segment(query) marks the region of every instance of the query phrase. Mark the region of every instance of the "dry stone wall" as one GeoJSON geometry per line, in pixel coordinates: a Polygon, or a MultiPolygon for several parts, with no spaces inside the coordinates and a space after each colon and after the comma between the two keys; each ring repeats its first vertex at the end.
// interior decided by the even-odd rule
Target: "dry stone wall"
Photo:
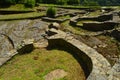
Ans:
{"type": "MultiPolygon", "coordinates": [[[[49,37],[48,36],[49,46],[56,46],[65,47],[63,48],[67,47],[67,49],[71,50],[75,50],[76,54],[78,51],[78,54],[81,54],[79,55],[84,54],[88,56],[86,57],[90,60],[84,59],[82,59],[86,65],[87,67],[85,68],[90,68],[86,71],[90,71],[87,73],[90,73],[86,75],[87,79],[88,80],[119,80],[120,78],[118,75],[120,74],[119,67],[118,69],[119,65],[120,67],[119,60],[112,68],[110,64],[102,55],[92,48],[83,43],[76,39],[72,36],[63,32],[59,30],[51,29],[51,31],[59,33],[49,37]],[[67,46],[68,45],[70,46],[67,46]],[[80,53],[81,52],[83,53],[80,53]],[[89,62],[90,61],[92,62],[89,62]]],[[[84,68],[83,70],[85,71],[84,68]]],[[[84,57],[85,59],[85,56],[84,57]]]]}
{"type": "Polygon", "coordinates": [[[86,16],[80,17],[81,16],[76,16],[70,19],[70,25],[80,27],[87,30],[96,31],[110,30],[114,28],[115,26],[119,24],[118,17],[116,18],[118,19],[114,19],[117,17],[112,15],[114,14],[111,12],[112,13],[108,13],[97,16],[92,16],[90,17],[86,16]],[[91,20],[91,22],[86,22],[88,21],[81,23],[84,25],[79,25],[77,24],[79,20],[80,21],[84,21],[85,20],[91,20]]]}
{"type": "Polygon", "coordinates": [[[109,30],[114,29],[117,24],[117,23],[111,21],[107,21],[105,22],[84,22],[82,28],[85,29],[93,31],[98,31],[109,30]]]}

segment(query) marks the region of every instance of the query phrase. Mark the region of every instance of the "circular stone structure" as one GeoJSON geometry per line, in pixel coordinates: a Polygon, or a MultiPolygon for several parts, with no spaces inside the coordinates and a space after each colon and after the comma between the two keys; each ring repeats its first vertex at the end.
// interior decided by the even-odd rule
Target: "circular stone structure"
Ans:
{"type": "Polygon", "coordinates": [[[81,62],[81,65],[83,69],[86,76],[87,80],[108,80],[108,78],[110,74],[107,72],[110,71],[111,67],[110,63],[100,54],[97,51],[83,43],[76,39],[72,36],[63,32],[59,30],[52,29],[51,31],[53,31],[59,33],[52,36],[48,37],[49,46],[52,47],[57,47],[57,46],[62,48],[64,50],[69,50],[67,51],[76,53],[76,55],[80,58],[81,62]]]}

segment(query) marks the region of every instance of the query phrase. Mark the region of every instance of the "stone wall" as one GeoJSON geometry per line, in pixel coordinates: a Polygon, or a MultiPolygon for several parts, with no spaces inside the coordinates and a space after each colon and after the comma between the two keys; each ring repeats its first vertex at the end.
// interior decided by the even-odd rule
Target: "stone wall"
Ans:
{"type": "Polygon", "coordinates": [[[120,31],[116,30],[114,30],[111,32],[111,36],[112,36],[119,41],[120,41],[120,31]]]}
{"type": "Polygon", "coordinates": [[[70,19],[70,24],[69,22],[70,25],[80,27],[87,30],[96,31],[110,30],[114,28],[114,27],[120,23],[114,21],[110,21],[113,20],[113,14],[111,13],[106,13],[108,14],[103,14],[99,16],[91,16],[93,17],[84,16],[82,17],[76,16],[70,19]],[[90,20],[94,22],[87,22],[87,21],[82,23],[83,25],[84,26],[77,25],[78,20],[79,21],[83,21],[84,20],[90,20]]]}
{"type": "Polygon", "coordinates": [[[69,19],[57,19],[46,17],[42,17],[42,20],[45,21],[50,22],[54,22],[61,23],[69,19]]]}
{"type": "Polygon", "coordinates": [[[85,65],[83,69],[88,71],[89,69],[91,72],[90,75],[87,74],[86,76],[88,76],[87,79],[88,80],[108,80],[108,78],[109,74],[107,73],[111,68],[110,64],[109,63],[106,59],[107,58],[105,58],[95,50],[92,48],[83,43],[78,40],[77,40],[72,36],[63,32],[59,30],[55,31],[59,33],[52,36],[48,37],[48,42],[49,40],[50,45],[56,46],[60,46],[63,48],[61,49],[66,48],[67,48],[67,50],[71,52],[71,50],[73,51],[75,50],[74,54],[75,53],[76,53],[80,55],[84,55],[83,54],[88,56],[89,57],[81,56],[82,57],[86,57],[84,58],[86,59],[82,58],[83,61],[85,61],[87,67],[85,69],[85,65]],[[88,60],[91,60],[89,64],[89,61],[88,60]],[[90,66],[92,65],[92,68],[90,66]],[[92,71],[90,70],[92,69],[93,70],[92,71]],[[92,60],[92,64],[91,63],[92,60]]]}
{"type": "Polygon", "coordinates": [[[32,51],[33,51],[34,47],[33,44],[34,40],[32,39],[33,40],[29,39],[27,40],[23,40],[23,41],[20,45],[19,43],[19,47],[16,49],[9,50],[9,52],[0,54],[0,66],[1,66],[9,60],[14,56],[19,53],[20,54],[28,53],[32,51]]]}
{"type": "Polygon", "coordinates": [[[75,20],[79,21],[86,20],[90,20],[102,22],[110,20],[114,19],[113,18],[113,14],[111,13],[105,13],[107,14],[103,14],[98,16],[86,16],[80,17],[77,19],[75,20]]]}
{"type": "Polygon", "coordinates": [[[55,18],[63,16],[67,16],[68,15],[72,17],[75,16],[75,13],[66,12],[68,13],[63,13],[59,14],[61,13],[55,15],[55,18]]]}
{"type": "Polygon", "coordinates": [[[97,31],[110,30],[114,28],[115,26],[116,24],[117,26],[117,23],[108,21],[109,22],[87,22],[83,23],[83,24],[82,28],[85,29],[93,31],[97,31]]]}
{"type": "Polygon", "coordinates": [[[76,16],[70,19],[70,23],[69,24],[73,26],[77,26],[76,25],[78,21],[77,21],[79,18],[79,16],[76,16]]]}
{"type": "Polygon", "coordinates": [[[111,13],[105,13],[107,14],[103,14],[97,17],[96,20],[97,21],[106,21],[114,19],[113,18],[113,14],[111,13]]]}

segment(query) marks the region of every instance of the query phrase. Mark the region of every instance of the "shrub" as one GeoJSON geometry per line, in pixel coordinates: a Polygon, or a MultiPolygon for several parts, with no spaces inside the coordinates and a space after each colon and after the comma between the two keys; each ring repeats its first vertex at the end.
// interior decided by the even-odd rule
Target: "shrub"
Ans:
{"type": "Polygon", "coordinates": [[[86,1],[82,4],[85,6],[98,6],[100,5],[96,2],[92,1],[86,1]]]}
{"type": "Polygon", "coordinates": [[[42,0],[36,0],[36,3],[42,3],[42,0]]]}
{"type": "Polygon", "coordinates": [[[27,7],[34,7],[36,2],[35,0],[26,0],[25,5],[27,7]]]}
{"type": "Polygon", "coordinates": [[[49,7],[47,10],[46,16],[47,15],[49,17],[53,17],[51,18],[55,17],[56,13],[56,9],[53,7],[49,7]]]}
{"type": "Polygon", "coordinates": [[[74,4],[80,4],[80,0],[68,0],[68,2],[67,3],[71,5],[74,4]]]}
{"type": "Polygon", "coordinates": [[[57,0],[57,4],[62,5],[66,5],[67,4],[67,0],[57,0]]]}
{"type": "Polygon", "coordinates": [[[17,2],[14,0],[4,0],[3,2],[6,4],[15,4],[17,2]]]}

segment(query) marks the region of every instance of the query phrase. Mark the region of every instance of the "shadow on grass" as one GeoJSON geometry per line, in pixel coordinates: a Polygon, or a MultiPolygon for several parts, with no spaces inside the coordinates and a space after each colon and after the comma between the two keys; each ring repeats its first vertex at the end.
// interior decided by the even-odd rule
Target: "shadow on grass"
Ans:
{"type": "Polygon", "coordinates": [[[55,39],[47,41],[49,42],[49,46],[46,48],[49,50],[55,49],[67,51],[69,53],[76,59],[84,71],[86,79],[88,76],[89,76],[92,70],[93,65],[91,60],[87,55],[77,48],[71,44],[65,41],[66,40],[58,39],[55,39]]]}
{"type": "Polygon", "coordinates": [[[0,21],[10,21],[19,20],[23,20],[30,19],[31,20],[36,19],[40,19],[41,17],[45,17],[43,16],[36,16],[38,17],[34,17],[22,18],[10,19],[0,19],[0,21]]]}
{"type": "Polygon", "coordinates": [[[32,11],[28,10],[30,11],[26,11],[22,10],[24,11],[11,10],[0,10],[0,14],[4,15],[15,14],[25,13],[36,12],[34,11],[30,10],[32,11]]]}
{"type": "Polygon", "coordinates": [[[34,48],[33,44],[29,44],[29,45],[24,46],[20,49],[16,50],[18,51],[18,54],[22,55],[31,53],[35,48],[34,48]]]}
{"type": "Polygon", "coordinates": [[[6,4],[0,3],[0,8],[8,8],[12,5],[9,4],[6,4]]]}

